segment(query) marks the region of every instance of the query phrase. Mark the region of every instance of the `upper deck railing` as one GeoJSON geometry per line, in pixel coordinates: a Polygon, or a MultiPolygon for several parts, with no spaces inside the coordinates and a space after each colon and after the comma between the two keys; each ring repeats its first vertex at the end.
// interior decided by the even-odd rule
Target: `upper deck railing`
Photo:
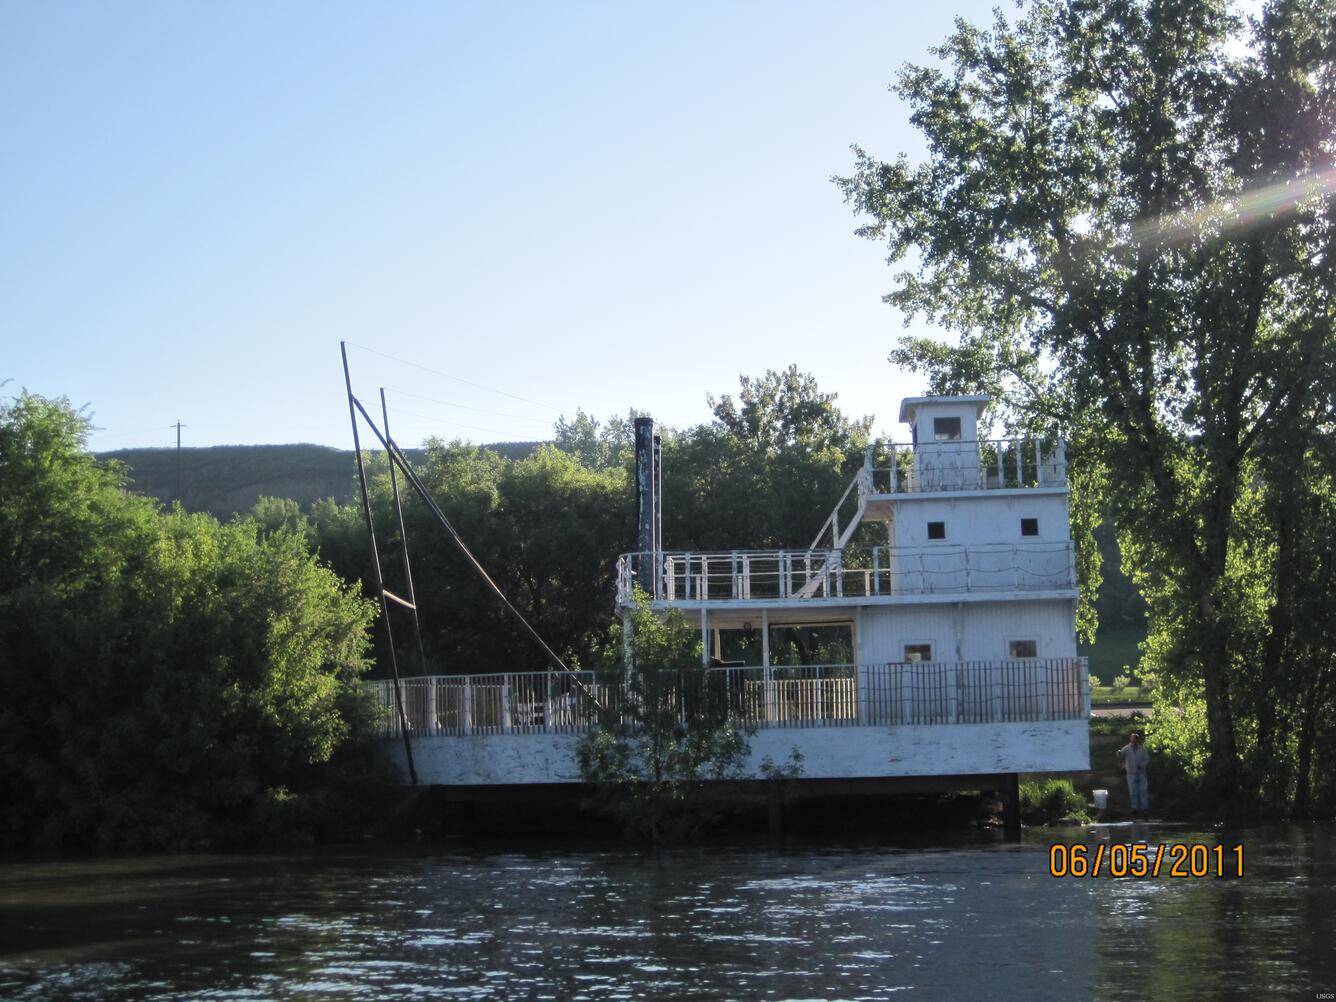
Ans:
{"type": "Polygon", "coordinates": [[[652,598],[673,602],[711,602],[883,597],[908,595],[1067,590],[1075,587],[1075,549],[1071,541],[1007,544],[935,545],[916,547],[876,547],[856,553],[838,549],[747,551],[631,553],[618,560],[618,601],[630,602],[636,583],[653,582],[652,598]]]}
{"type": "Polygon", "coordinates": [[[1065,444],[1062,440],[1016,439],[929,441],[910,445],[879,442],[869,453],[870,482],[868,489],[874,494],[1054,487],[1066,487],[1067,471],[1065,444]]]}
{"type": "MultiPolygon", "coordinates": [[[[788,728],[1003,723],[1086,719],[1089,713],[1088,663],[1084,657],[983,662],[814,665],[718,668],[696,673],[672,673],[659,688],[659,696],[681,720],[709,703],[740,726],[750,728],[788,728]]],[[[580,734],[597,727],[634,724],[627,702],[628,691],[620,678],[581,672],[583,685],[601,701],[603,713],[570,680],[551,672],[509,672],[493,674],[407,678],[400,682],[411,735],[580,734]]],[[[377,728],[382,737],[399,733],[390,681],[367,683],[380,709],[377,728]]]]}

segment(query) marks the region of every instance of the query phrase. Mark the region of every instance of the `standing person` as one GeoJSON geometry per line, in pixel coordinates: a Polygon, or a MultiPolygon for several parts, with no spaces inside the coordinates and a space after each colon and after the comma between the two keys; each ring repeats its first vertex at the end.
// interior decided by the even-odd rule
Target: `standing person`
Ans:
{"type": "Polygon", "coordinates": [[[1125,767],[1132,813],[1148,813],[1148,796],[1146,772],[1149,756],[1148,750],[1143,745],[1139,734],[1131,732],[1127,745],[1118,750],[1117,755],[1125,767]]]}

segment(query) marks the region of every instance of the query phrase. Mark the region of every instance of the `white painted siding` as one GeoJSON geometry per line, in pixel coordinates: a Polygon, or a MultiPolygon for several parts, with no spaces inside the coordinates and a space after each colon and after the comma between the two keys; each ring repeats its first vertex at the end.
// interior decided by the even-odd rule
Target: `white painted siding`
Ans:
{"type": "Polygon", "coordinates": [[[874,606],[860,609],[857,624],[857,661],[863,665],[902,661],[904,644],[932,642],[934,662],[1007,660],[1009,640],[1035,639],[1039,658],[1075,657],[1077,653],[1073,623],[1073,606],[1069,600],[979,602],[905,606],[874,606]]]}
{"type": "Polygon", "coordinates": [[[1005,492],[973,492],[957,497],[918,497],[906,495],[897,498],[892,526],[893,545],[899,547],[991,543],[1060,542],[1070,539],[1069,521],[1066,491],[1031,489],[1005,492]],[[927,526],[930,521],[945,522],[946,537],[941,541],[929,539],[927,526]],[[1039,532],[1038,536],[1021,536],[1021,518],[1037,518],[1039,532]]]}
{"type": "Polygon", "coordinates": [[[957,603],[903,607],[885,606],[860,608],[856,632],[859,639],[858,662],[862,664],[877,664],[902,661],[904,644],[932,643],[934,661],[958,661],[957,603]]]}
{"type": "MultiPolygon", "coordinates": [[[[802,778],[816,779],[985,774],[1089,769],[1089,745],[1085,720],[975,725],[810,728],[761,730],[751,738],[746,775],[761,779],[761,764],[768,756],[772,762],[784,762],[795,747],[804,755],[802,778]]],[[[417,738],[412,746],[421,784],[475,785],[580,782],[576,753],[579,735],[537,734],[493,736],[437,736],[417,738]]],[[[407,780],[401,743],[386,741],[382,747],[407,780]]]]}
{"type": "Polygon", "coordinates": [[[1039,658],[1075,657],[1077,655],[1072,602],[1064,600],[1037,602],[974,603],[966,607],[962,660],[1005,660],[1009,657],[1007,642],[1014,639],[1032,639],[1037,641],[1039,658]]]}

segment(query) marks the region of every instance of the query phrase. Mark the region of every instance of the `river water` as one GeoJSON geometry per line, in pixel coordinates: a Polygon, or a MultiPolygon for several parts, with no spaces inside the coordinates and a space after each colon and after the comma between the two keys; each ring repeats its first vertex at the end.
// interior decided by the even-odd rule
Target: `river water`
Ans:
{"type": "Polygon", "coordinates": [[[275,855],[168,857],[0,864],[0,999],[145,999],[387,998],[550,999],[1123,999],[1318,998],[1336,991],[1336,833],[1329,827],[1289,827],[1233,833],[1149,824],[1026,832],[1019,844],[759,848],[744,846],[670,850],[457,851],[439,847],[275,855]],[[1053,878],[1047,872],[1053,843],[1244,843],[1243,878],[1053,878]]]}

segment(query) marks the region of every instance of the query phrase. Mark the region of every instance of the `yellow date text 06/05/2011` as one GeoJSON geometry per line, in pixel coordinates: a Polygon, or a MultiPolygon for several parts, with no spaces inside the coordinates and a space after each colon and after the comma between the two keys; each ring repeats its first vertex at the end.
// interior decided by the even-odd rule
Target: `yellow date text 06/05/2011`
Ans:
{"type": "Polygon", "coordinates": [[[1174,878],[1242,877],[1244,873],[1244,846],[1240,844],[1229,848],[1219,845],[1209,846],[1203,843],[1129,844],[1100,842],[1092,846],[1080,843],[1069,844],[1057,843],[1050,847],[1049,872],[1052,877],[1128,877],[1137,878],[1166,876],[1174,878]]]}

